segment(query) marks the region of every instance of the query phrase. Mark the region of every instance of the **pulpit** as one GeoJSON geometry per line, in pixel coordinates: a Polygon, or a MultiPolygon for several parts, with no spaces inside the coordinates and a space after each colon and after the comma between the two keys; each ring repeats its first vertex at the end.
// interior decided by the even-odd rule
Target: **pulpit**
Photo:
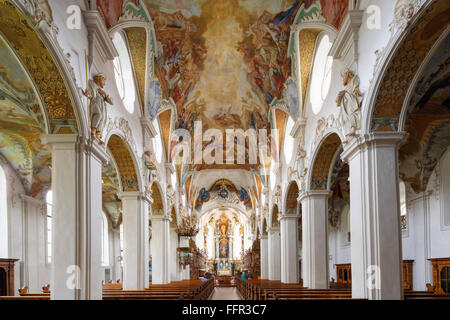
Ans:
{"type": "Polygon", "coordinates": [[[14,296],[15,289],[14,288],[14,263],[19,260],[17,259],[8,259],[0,258],[0,296],[14,296]]]}

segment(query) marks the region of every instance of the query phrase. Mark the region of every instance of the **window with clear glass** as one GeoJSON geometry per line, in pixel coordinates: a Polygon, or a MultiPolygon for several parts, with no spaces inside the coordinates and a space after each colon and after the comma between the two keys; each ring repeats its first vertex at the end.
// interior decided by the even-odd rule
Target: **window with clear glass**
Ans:
{"type": "Polygon", "coordinates": [[[157,132],[157,134],[153,139],[153,146],[156,159],[159,164],[162,161],[163,149],[161,137],[159,125],[158,118],[155,118],[152,122],[153,126],[157,132]]]}
{"type": "Polygon", "coordinates": [[[112,40],[117,50],[119,55],[113,61],[115,78],[118,91],[121,98],[126,109],[129,113],[133,113],[134,109],[134,105],[136,98],[136,92],[132,66],[131,62],[131,58],[129,54],[128,48],[124,38],[120,32],[116,32],[112,40]]]}
{"type": "Polygon", "coordinates": [[[309,94],[310,100],[314,114],[318,114],[322,108],[325,99],[328,93],[330,87],[331,81],[331,75],[333,60],[328,54],[331,48],[332,44],[329,39],[328,35],[324,34],[325,35],[319,37],[312,70],[310,88],[309,94]]]}
{"type": "Polygon", "coordinates": [[[122,251],[124,251],[123,236],[123,224],[121,224],[119,228],[120,232],[119,235],[120,233],[120,254],[121,258],[120,262],[122,267],[123,267],[123,256],[124,252],[122,251]]]}
{"type": "Polygon", "coordinates": [[[9,254],[8,253],[8,223],[7,202],[7,183],[6,176],[4,172],[2,167],[0,165],[0,258],[8,258],[9,254]]]}
{"type": "Polygon", "coordinates": [[[103,219],[102,224],[102,265],[104,266],[108,266],[109,264],[109,230],[108,219],[105,213],[103,213],[102,216],[103,219]]]}
{"type": "Polygon", "coordinates": [[[295,124],[293,119],[291,118],[293,117],[288,117],[288,120],[286,126],[284,141],[284,147],[283,145],[285,159],[287,164],[289,164],[293,157],[295,140],[293,136],[291,134],[293,128],[295,124]]]}
{"type": "Polygon", "coordinates": [[[51,264],[52,260],[52,192],[51,190],[47,192],[46,199],[46,207],[47,211],[46,222],[46,238],[47,252],[46,250],[47,256],[47,263],[51,264]]]}

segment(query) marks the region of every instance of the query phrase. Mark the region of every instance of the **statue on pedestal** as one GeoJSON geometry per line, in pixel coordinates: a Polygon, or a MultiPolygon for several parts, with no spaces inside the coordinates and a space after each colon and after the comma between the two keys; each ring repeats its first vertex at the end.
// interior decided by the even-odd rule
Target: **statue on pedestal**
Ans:
{"type": "Polygon", "coordinates": [[[353,137],[358,129],[360,129],[361,123],[361,109],[360,98],[361,94],[359,90],[359,86],[360,82],[359,77],[354,75],[348,68],[342,75],[343,79],[344,90],[340,91],[336,101],[337,105],[340,109],[339,120],[341,127],[343,130],[348,142],[348,137],[353,137]]]}
{"type": "Polygon", "coordinates": [[[89,80],[88,90],[83,91],[84,95],[90,100],[89,109],[89,114],[91,134],[93,136],[99,140],[101,144],[105,144],[102,141],[102,132],[104,128],[106,123],[107,115],[106,104],[113,104],[111,97],[105,93],[103,89],[106,82],[106,78],[103,74],[99,74],[94,76],[94,80],[89,80]]]}

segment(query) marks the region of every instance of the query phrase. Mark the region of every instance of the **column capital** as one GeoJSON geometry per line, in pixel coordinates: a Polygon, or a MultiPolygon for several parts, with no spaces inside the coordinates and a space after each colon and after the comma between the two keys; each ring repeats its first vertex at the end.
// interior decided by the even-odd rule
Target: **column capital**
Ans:
{"type": "Polygon", "coordinates": [[[409,135],[407,132],[373,132],[371,133],[357,136],[350,140],[349,143],[344,146],[344,149],[341,155],[341,159],[345,162],[347,162],[359,151],[371,146],[380,147],[398,147],[404,143],[405,143],[409,135]]]}
{"type": "Polygon", "coordinates": [[[163,214],[164,215],[153,215],[153,213],[150,217],[151,220],[154,221],[166,221],[170,222],[171,221],[171,217],[167,215],[163,214]]]}
{"type": "Polygon", "coordinates": [[[106,147],[105,146],[100,144],[97,140],[93,139],[87,139],[84,143],[83,145],[86,151],[95,156],[98,160],[104,164],[106,164],[109,158],[109,157],[106,151],[106,147]]]}
{"type": "Polygon", "coordinates": [[[43,200],[37,199],[24,194],[20,194],[20,198],[25,201],[29,203],[31,203],[37,205],[44,205],[47,203],[43,200]]]}
{"type": "Polygon", "coordinates": [[[154,203],[153,202],[153,200],[148,194],[138,191],[125,191],[123,192],[119,192],[118,195],[119,199],[122,200],[142,200],[147,202],[150,204],[154,203]]]}
{"type": "Polygon", "coordinates": [[[260,235],[259,238],[261,240],[267,240],[268,239],[268,235],[260,235]]]}
{"type": "Polygon", "coordinates": [[[280,221],[287,220],[295,220],[300,218],[300,215],[296,214],[283,214],[281,215],[280,215],[278,220],[280,221]]]}
{"type": "Polygon", "coordinates": [[[280,228],[278,227],[270,227],[269,229],[268,227],[268,232],[271,234],[276,232],[280,232],[280,228]]]}
{"type": "Polygon", "coordinates": [[[307,198],[327,198],[331,196],[332,194],[332,192],[328,190],[308,190],[310,191],[305,191],[301,193],[297,199],[297,201],[301,202],[307,198]]]}
{"type": "Polygon", "coordinates": [[[166,165],[165,166],[166,170],[170,173],[168,174],[173,174],[175,171],[174,165],[172,163],[168,162],[164,164],[166,165]]]}
{"type": "Polygon", "coordinates": [[[41,136],[41,142],[45,145],[49,147],[52,151],[56,149],[63,150],[70,150],[75,149],[77,145],[81,142],[81,138],[82,137],[77,134],[50,134],[46,135],[41,136]]]}

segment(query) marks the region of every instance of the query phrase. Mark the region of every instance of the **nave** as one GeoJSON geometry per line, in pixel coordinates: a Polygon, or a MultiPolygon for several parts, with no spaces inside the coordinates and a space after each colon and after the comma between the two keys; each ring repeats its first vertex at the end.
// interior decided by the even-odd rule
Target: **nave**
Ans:
{"type": "Polygon", "coordinates": [[[236,298],[236,294],[245,300],[264,299],[370,300],[447,299],[450,294],[450,2],[446,0],[223,0],[0,0],[0,300],[199,300],[236,298]]]}

